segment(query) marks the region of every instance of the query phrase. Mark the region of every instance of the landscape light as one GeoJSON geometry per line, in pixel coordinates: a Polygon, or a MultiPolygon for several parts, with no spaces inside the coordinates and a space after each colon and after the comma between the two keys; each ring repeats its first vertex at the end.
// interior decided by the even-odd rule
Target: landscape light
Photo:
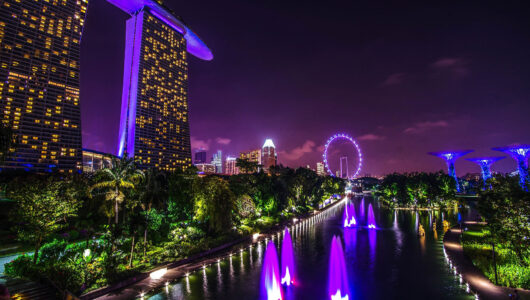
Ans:
{"type": "Polygon", "coordinates": [[[156,280],[160,279],[161,277],[167,273],[167,268],[163,268],[161,269],[160,269],[150,273],[150,278],[156,280]]]}

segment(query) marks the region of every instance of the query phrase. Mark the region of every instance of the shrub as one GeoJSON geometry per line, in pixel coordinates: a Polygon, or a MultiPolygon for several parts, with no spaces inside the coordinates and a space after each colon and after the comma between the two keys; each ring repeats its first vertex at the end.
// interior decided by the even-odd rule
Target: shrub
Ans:
{"type": "Polygon", "coordinates": [[[50,260],[54,261],[59,260],[69,243],[64,240],[61,240],[55,239],[51,242],[47,243],[43,245],[40,251],[39,257],[39,261],[45,262],[50,260]]]}

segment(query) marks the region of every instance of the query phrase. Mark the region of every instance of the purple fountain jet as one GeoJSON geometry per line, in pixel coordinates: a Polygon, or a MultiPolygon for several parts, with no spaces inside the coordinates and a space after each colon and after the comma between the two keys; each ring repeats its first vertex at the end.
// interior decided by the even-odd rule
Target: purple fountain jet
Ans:
{"type": "Polygon", "coordinates": [[[294,257],[293,245],[289,231],[286,227],[284,231],[284,236],[281,251],[281,284],[288,286],[295,283],[296,273],[294,257]]]}
{"type": "Polygon", "coordinates": [[[376,227],[375,215],[374,214],[372,205],[370,202],[368,210],[368,220],[367,224],[369,229],[375,229],[376,227]]]}
{"type": "Polygon", "coordinates": [[[334,236],[332,242],[330,255],[328,284],[329,294],[330,300],[347,300],[351,299],[348,283],[348,278],[347,273],[341,241],[339,237],[334,236]]]}
{"type": "Polygon", "coordinates": [[[273,242],[269,240],[266,250],[263,265],[261,277],[261,295],[262,295],[261,299],[268,300],[283,300],[283,295],[280,284],[280,276],[278,258],[275,246],[273,242]]]}
{"type": "Polygon", "coordinates": [[[356,226],[357,223],[355,217],[355,208],[354,204],[346,204],[345,207],[343,219],[343,226],[346,228],[356,226]]]}

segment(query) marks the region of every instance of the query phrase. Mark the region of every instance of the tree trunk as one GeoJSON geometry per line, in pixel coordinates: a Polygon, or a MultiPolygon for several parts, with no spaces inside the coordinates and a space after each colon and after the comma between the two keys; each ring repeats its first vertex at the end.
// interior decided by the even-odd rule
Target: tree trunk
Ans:
{"type": "Polygon", "coordinates": [[[129,263],[129,267],[133,268],[133,258],[134,254],[135,240],[135,235],[133,235],[132,242],[130,258],[129,263]]]}
{"type": "Polygon", "coordinates": [[[118,212],[119,208],[118,203],[118,190],[116,187],[116,192],[115,209],[115,223],[117,226],[118,222],[118,212]]]}
{"type": "Polygon", "coordinates": [[[38,255],[39,251],[41,246],[42,238],[39,238],[35,248],[33,263],[35,264],[37,263],[38,255]]]}
{"type": "Polygon", "coordinates": [[[147,244],[147,229],[148,231],[147,227],[148,225],[146,222],[146,227],[144,231],[144,250],[143,257],[145,261],[146,252],[147,244]]]}

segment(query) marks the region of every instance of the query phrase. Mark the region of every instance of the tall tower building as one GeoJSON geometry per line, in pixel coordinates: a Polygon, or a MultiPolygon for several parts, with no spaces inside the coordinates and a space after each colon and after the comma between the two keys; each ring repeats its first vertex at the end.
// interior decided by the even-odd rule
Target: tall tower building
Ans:
{"type": "Polygon", "coordinates": [[[223,151],[219,150],[213,155],[211,163],[212,164],[214,165],[216,169],[216,173],[221,173],[223,172],[222,157],[222,152],[223,151]]]}
{"type": "Polygon", "coordinates": [[[5,164],[4,168],[23,169],[40,172],[55,170],[71,172],[81,167],[82,149],[79,95],[80,51],[80,44],[84,22],[89,0],[68,0],[56,1],[34,0],[2,0],[0,4],[0,113],[2,125],[13,128],[18,138],[18,144],[14,152],[5,164]]]}
{"type": "Polygon", "coordinates": [[[107,0],[132,16],[126,22],[126,38],[122,100],[118,156],[124,155],[138,159],[143,167],[152,167],[172,171],[178,168],[185,168],[191,166],[190,129],[188,119],[188,98],[187,93],[188,71],[188,53],[204,60],[213,60],[212,52],[174,13],[154,0],[107,0]]]}
{"type": "Polygon", "coordinates": [[[235,157],[227,156],[225,162],[225,173],[229,175],[235,175],[239,174],[239,169],[236,165],[237,161],[237,158],[235,157]]]}
{"type": "Polygon", "coordinates": [[[323,162],[317,162],[316,165],[316,171],[317,175],[321,176],[325,176],[326,174],[325,170],[325,166],[324,166],[323,162]]]}
{"type": "Polygon", "coordinates": [[[206,150],[202,149],[200,149],[195,152],[194,164],[199,164],[206,163],[207,158],[206,157],[207,155],[206,150]]]}
{"type": "Polygon", "coordinates": [[[273,141],[270,139],[266,139],[266,140],[262,148],[262,161],[264,169],[264,170],[268,170],[271,166],[276,166],[277,164],[277,155],[273,141]]]}

